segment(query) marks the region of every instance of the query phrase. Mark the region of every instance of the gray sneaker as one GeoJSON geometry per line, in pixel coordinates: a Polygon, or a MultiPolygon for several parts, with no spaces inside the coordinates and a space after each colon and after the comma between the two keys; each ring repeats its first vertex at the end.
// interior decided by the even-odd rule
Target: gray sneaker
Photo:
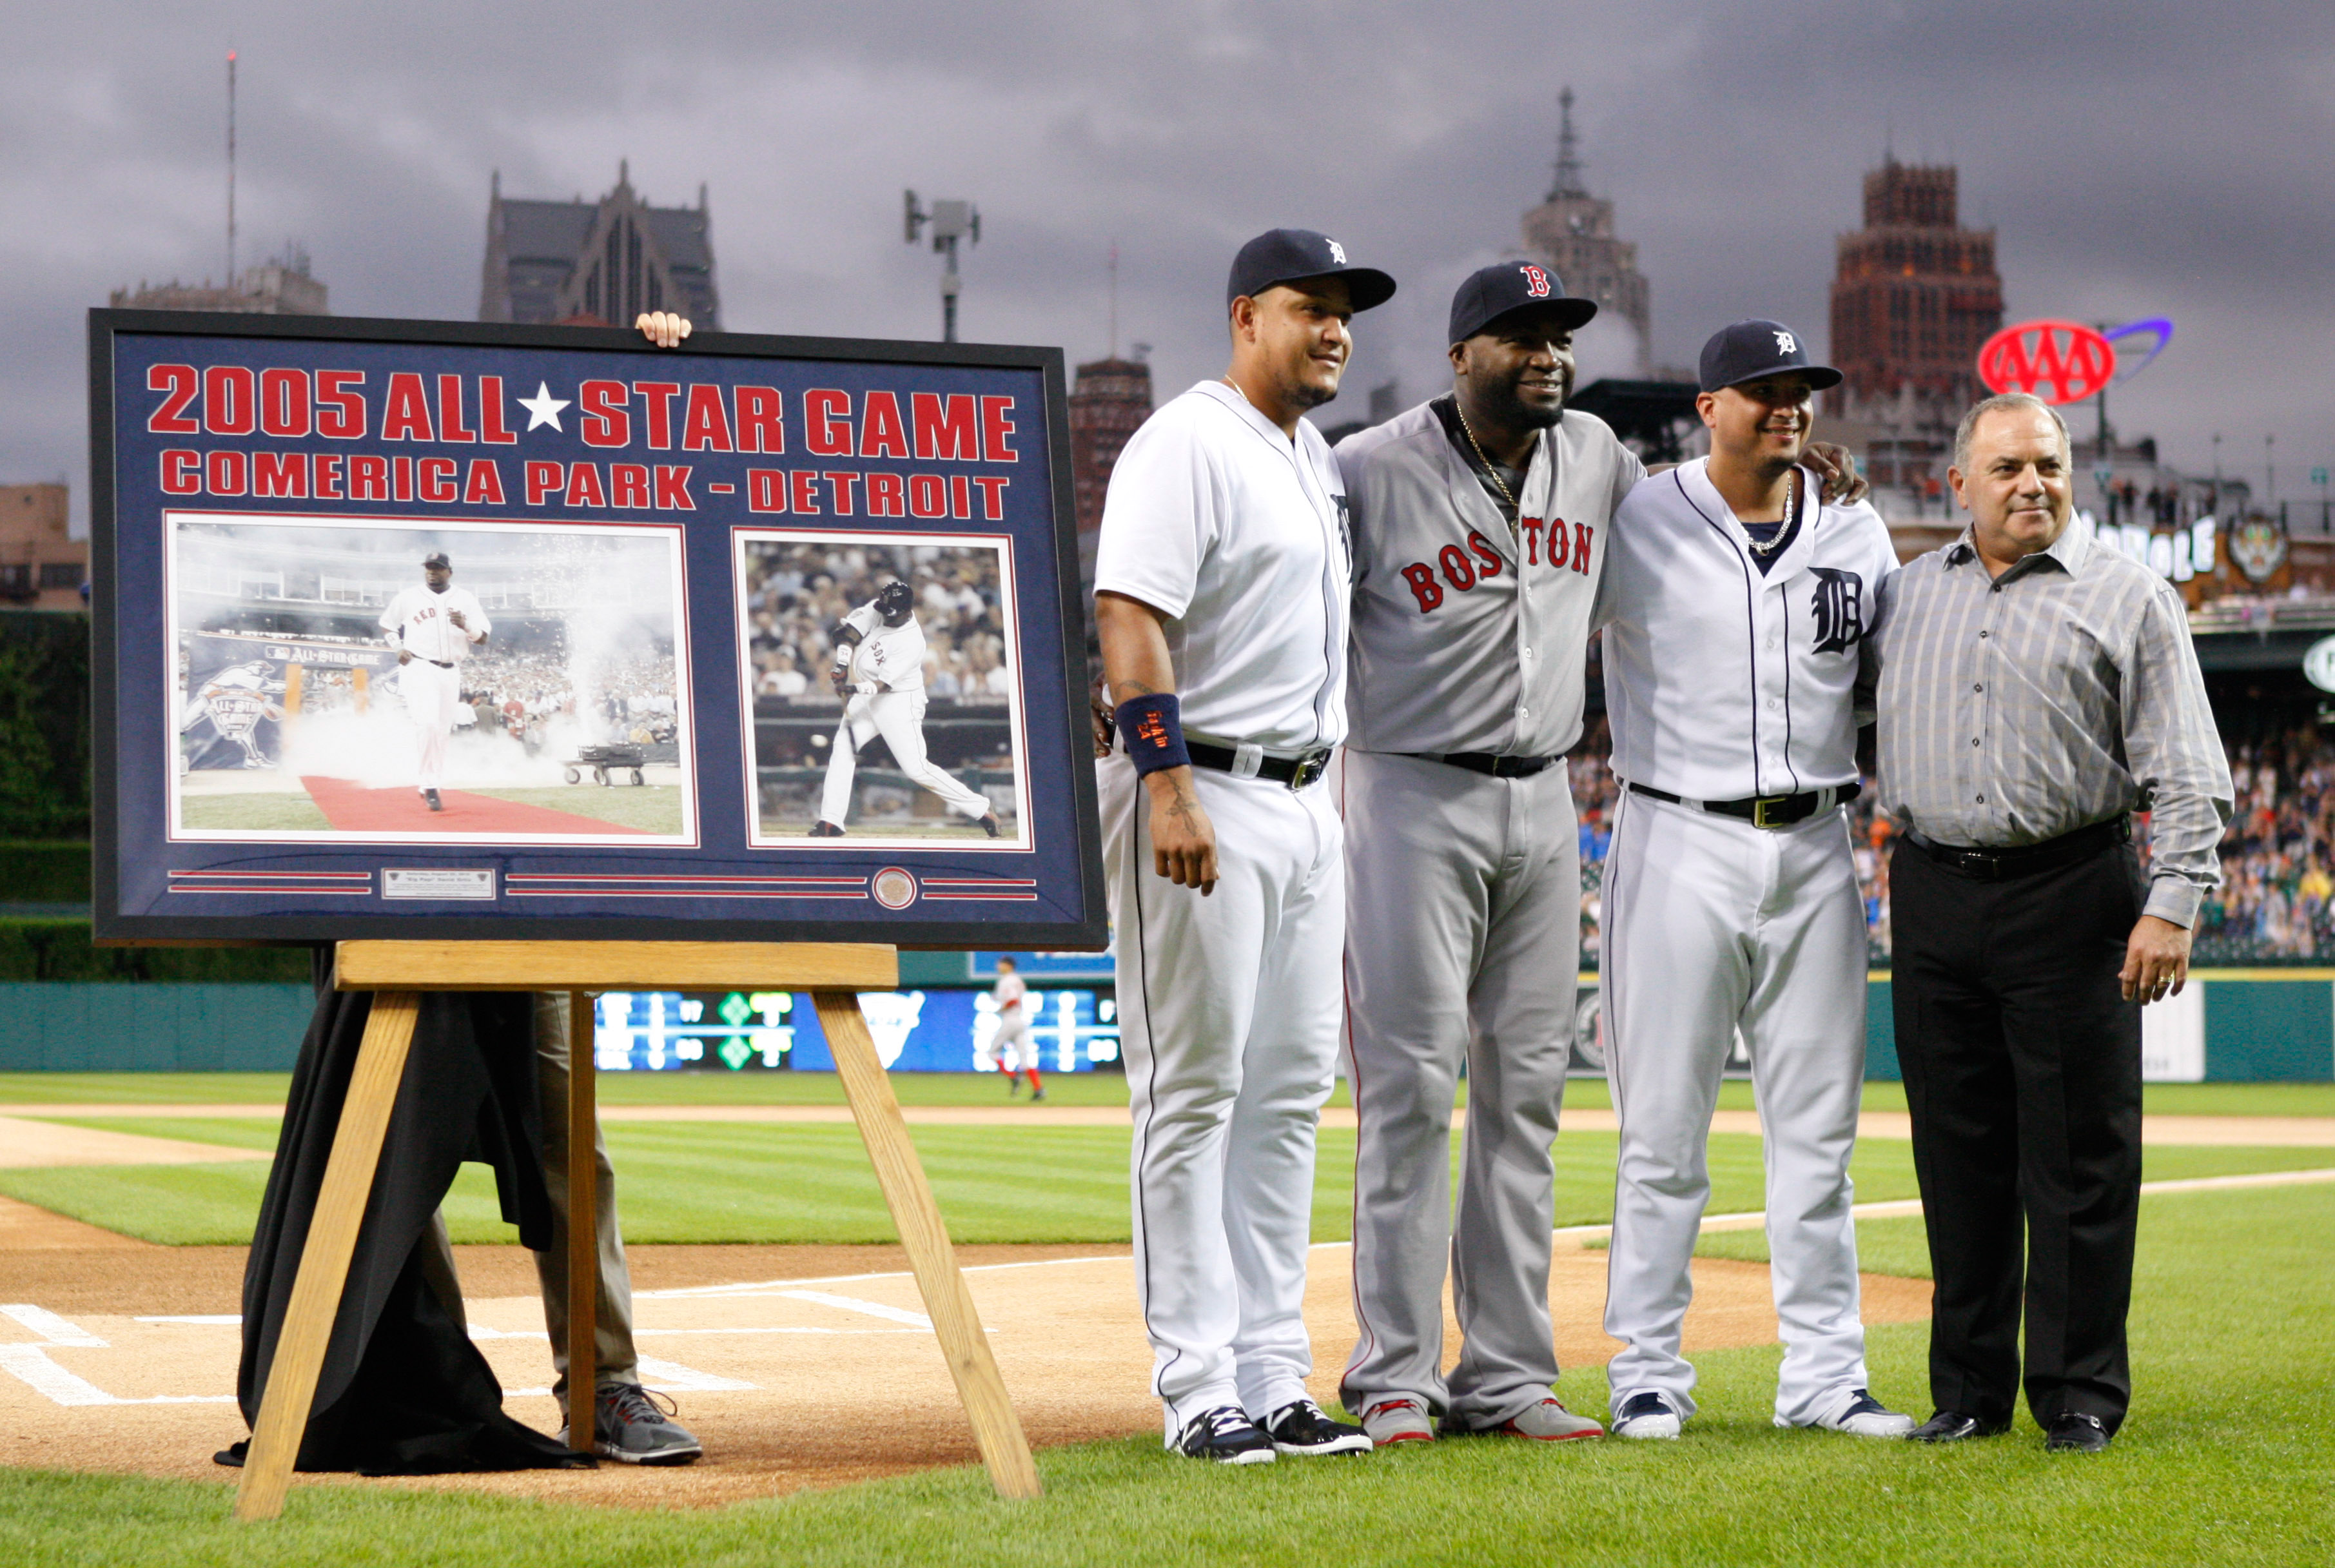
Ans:
{"type": "MultiPolygon", "coordinates": [[[[656,1466],[685,1465],[702,1456],[702,1446],[693,1434],[670,1418],[677,1411],[669,1397],[651,1393],[637,1383],[603,1383],[596,1389],[594,1449],[600,1455],[627,1464],[656,1466]]],[[[568,1428],[562,1427],[557,1440],[568,1441],[568,1428]]]]}

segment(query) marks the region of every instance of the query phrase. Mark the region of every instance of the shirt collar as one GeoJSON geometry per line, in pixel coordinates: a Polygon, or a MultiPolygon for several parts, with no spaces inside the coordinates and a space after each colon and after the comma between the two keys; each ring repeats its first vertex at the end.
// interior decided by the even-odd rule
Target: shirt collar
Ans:
{"type": "MultiPolygon", "coordinates": [[[[2070,579],[2079,575],[2093,548],[2092,526],[2081,512],[2073,515],[2057,540],[2039,555],[2057,562],[2070,579]]],[[[1967,527],[1945,552],[1944,565],[1949,568],[1978,562],[1973,524],[1967,527]]],[[[2037,569],[2026,566],[2028,557],[2014,565],[2003,574],[2037,569]]]]}
{"type": "Polygon", "coordinates": [[[1197,382],[1193,390],[1215,399],[1246,422],[1259,433],[1267,437],[1285,452],[1294,451],[1296,440],[1283,431],[1256,409],[1245,393],[1219,378],[1197,382]]]}

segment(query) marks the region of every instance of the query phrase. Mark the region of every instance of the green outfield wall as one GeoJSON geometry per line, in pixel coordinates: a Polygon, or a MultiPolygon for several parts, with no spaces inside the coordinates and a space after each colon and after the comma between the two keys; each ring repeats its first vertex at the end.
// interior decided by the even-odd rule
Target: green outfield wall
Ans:
{"type": "MultiPolygon", "coordinates": [[[[295,983],[193,983],[56,982],[0,983],[0,1070],[289,1070],[314,1003],[310,987],[295,983]]],[[[2146,1050],[2152,1079],[2169,1081],[2324,1081],[2335,1079],[2335,971],[2251,970],[2208,973],[2185,998],[2149,1010],[2146,1050]]],[[[1876,972],[1867,985],[1868,1078],[1893,1081],[1899,1077],[1888,977],[1876,972]]],[[[903,954],[904,983],[932,988],[965,984],[962,954],[903,954]]]]}

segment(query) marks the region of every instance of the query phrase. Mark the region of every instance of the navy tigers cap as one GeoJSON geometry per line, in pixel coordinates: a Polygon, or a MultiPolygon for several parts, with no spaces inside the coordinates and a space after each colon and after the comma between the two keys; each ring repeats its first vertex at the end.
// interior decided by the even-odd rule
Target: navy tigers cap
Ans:
{"type": "Polygon", "coordinates": [[[1838,384],[1846,378],[1837,369],[1811,363],[1799,334],[1779,323],[1763,318],[1735,322],[1710,338],[1701,351],[1699,370],[1699,390],[1708,393],[1787,371],[1803,372],[1813,390],[1823,390],[1838,384]]]}
{"type": "Polygon", "coordinates": [[[1461,283],[1452,300],[1446,341],[1456,344],[1481,333],[1499,318],[1515,311],[1536,307],[1552,315],[1561,330],[1574,331],[1593,318],[1600,308],[1593,299],[1565,296],[1561,277],[1545,266],[1529,261],[1506,261],[1478,269],[1461,283]]]}
{"type": "Polygon", "coordinates": [[[440,567],[451,570],[451,565],[449,557],[444,552],[439,551],[427,556],[421,563],[425,568],[440,567]]]}
{"type": "Polygon", "coordinates": [[[1235,259],[1228,276],[1226,305],[1242,296],[1255,297],[1272,286],[1319,277],[1342,276],[1347,280],[1352,309],[1362,312],[1382,304],[1397,291],[1392,276],[1380,270],[1350,265],[1343,245],[1325,235],[1299,228],[1276,228],[1257,236],[1243,246],[1235,259]]]}

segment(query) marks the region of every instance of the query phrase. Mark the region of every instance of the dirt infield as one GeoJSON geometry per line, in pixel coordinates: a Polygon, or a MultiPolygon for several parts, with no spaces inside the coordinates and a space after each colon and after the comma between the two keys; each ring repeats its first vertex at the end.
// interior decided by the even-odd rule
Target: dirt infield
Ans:
{"type": "MultiPolygon", "coordinates": [[[[685,1470],[602,1469],[390,1482],[315,1477],[334,1484],[430,1486],[619,1506],[705,1506],[977,1458],[941,1358],[897,1247],[651,1247],[634,1249],[639,1338],[646,1382],[671,1391],[709,1452],[685,1470]]],[[[243,1433],[232,1399],[243,1248],[155,1248],[62,1221],[46,1232],[17,1205],[0,1209],[0,1463],[221,1481],[209,1454],[243,1433]]],[[[967,1246],[959,1253],[1030,1437],[1042,1446],[1158,1431],[1157,1406],[1144,1392],[1149,1359],[1136,1315],[1128,1248],[967,1246]]],[[[517,1247],[458,1248],[475,1335],[506,1385],[514,1414],[547,1430],[557,1426],[531,1260],[517,1247]]],[[[1773,1342],[1775,1329],[1765,1266],[1700,1259],[1686,1336],[1691,1350],[1773,1342]]],[[[1568,1385],[1592,1380],[1613,1348],[1600,1331],[1605,1258],[1566,1239],[1559,1242],[1550,1292],[1568,1385]]],[[[1315,1248],[1306,1307],[1316,1346],[1315,1393],[1327,1399],[1352,1339],[1345,1245],[1315,1248]]],[[[1927,1315],[1928,1282],[1867,1276],[1866,1321],[1903,1322],[1927,1315]]]]}

